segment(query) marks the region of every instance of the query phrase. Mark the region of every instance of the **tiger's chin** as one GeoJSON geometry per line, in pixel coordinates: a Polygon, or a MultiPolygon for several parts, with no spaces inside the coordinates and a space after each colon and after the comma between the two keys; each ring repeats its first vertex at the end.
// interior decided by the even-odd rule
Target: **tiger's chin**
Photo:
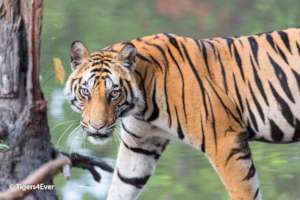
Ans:
{"type": "Polygon", "coordinates": [[[111,138],[112,137],[104,138],[100,138],[92,136],[88,136],[88,141],[93,144],[96,145],[103,145],[107,143],[111,138]]]}
{"type": "Polygon", "coordinates": [[[103,145],[105,144],[111,139],[112,133],[108,133],[104,135],[96,134],[92,134],[88,132],[87,131],[88,141],[91,143],[97,145],[103,145]]]}

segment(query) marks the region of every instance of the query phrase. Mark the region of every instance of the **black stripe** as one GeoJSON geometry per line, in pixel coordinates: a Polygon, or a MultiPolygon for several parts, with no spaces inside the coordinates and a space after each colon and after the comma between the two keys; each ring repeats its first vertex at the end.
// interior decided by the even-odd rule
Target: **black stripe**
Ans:
{"type": "Polygon", "coordinates": [[[294,127],[295,129],[294,135],[292,139],[294,141],[295,141],[299,140],[300,136],[300,122],[296,117],[296,123],[294,127]]]}
{"type": "Polygon", "coordinates": [[[234,39],[227,37],[229,38],[224,38],[226,41],[229,51],[232,57],[232,46],[234,41],[232,40],[234,39]]]}
{"type": "Polygon", "coordinates": [[[121,111],[119,115],[119,117],[121,117],[126,116],[124,115],[130,111],[130,110],[134,109],[135,105],[135,104],[127,102],[126,100],[124,103],[125,104],[123,104],[119,107],[126,106],[126,108],[121,111]]]}
{"type": "Polygon", "coordinates": [[[78,79],[71,79],[70,83],[71,87],[72,90],[74,86],[74,84],[81,83],[80,82],[81,78],[80,80],[78,79]],[[76,82],[77,83],[75,83],[75,82],[76,82]]]}
{"type": "Polygon", "coordinates": [[[176,106],[175,108],[176,115],[177,121],[177,130],[178,138],[182,140],[183,140],[185,136],[184,135],[180,122],[177,110],[176,106]]]}
{"type": "Polygon", "coordinates": [[[258,132],[258,127],[256,119],[254,114],[250,108],[249,104],[247,99],[246,98],[246,103],[248,111],[249,111],[250,119],[253,125],[255,130],[258,132]]]}
{"type": "Polygon", "coordinates": [[[271,47],[273,48],[275,52],[279,52],[278,51],[276,48],[272,35],[268,33],[267,35],[266,33],[266,38],[271,47]]]}
{"type": "Polygon", "coordinates": [[[150,177],[152,175],[146,175],[142,177],[134,177],[132,178],[124,177],[120,172],[118,168],[117,173],[117,174],[121,181],[127,184],[134,186],[139,189],[141,189],[146,183],[150,177]]]}
{"type": "Polygon", "coordinates": [[[291,51],[291,47],[289,41],[289,37],[287,33],[283,31],[278,31],[278,33],[280,36],[286,47],[289,51],[291,54],[292,52],[291,51]]]}
{"type": "Polygon", "coordinates": [[[204,42],[198,41],[195,41],[199,49],[199,43],[201,42],[202,50],[201,52],[203,56],[205,63],[205,65],[209,75],[211,76],[211,72],[209,67],[208,60],[207,50],[204,42]]]}
{"type": "Polygon", "coordinates": [[[266,104],[269,106],[269,104],[264,88],[261,80],[258,74],[256,67],[254,65],[252,58],[250,59],[251,61],[253,72],[253,73],[257,87],[259,90],[266,104]]]}
{"type": "Polygon", "coordinates": [[[125,80],[126,85],[127,84],[130,95],[131,99],[134,99],[135,97],[133,93],[133,90],[131,84],[128,80],[125,80]]]}
{"type": "Polygon", "coordinates": [[[138,57],[137,58],[141,59],[141,60],[146,62],[151,63],[151,62],[148,58],[143,55],[139,53],[138,52],[136,56],[138,57]]]}
{"type": "MultiPolygon", "coordinates": [[[[143,93],[143,96],[145,100],[144,102],[144,106],[143,110],[139,113],[140,116],[144,116],[144,115],[146,112],[148,108],[147,99],[148,99],[147,97],[147,93],[145,88],[145,84],[144,83],[147,77],[148,70],[147,69],[149,68],[146,68],[146,70],[144,80],[141,78],[140,84],[142,84],[141,89],[143,93]]],[[[141,75],[138,76],[142,77],[141,75]]]]}
{"type": "Polygon", "coordinates": [[[246,125],[247,123],[248,125],[247,129],[248,131],[248,138],[249,140],[253,139],[256,135],[256,134],[253,129],[249,126],[250,122],[248,118],[247,121],[246,125]]]}
{"type": "Polygon", "coordinates": [[[228,163],[233,157],[234,156],[238,154],[243,154],[236,159],[237,160],[244,160],[251,159],[251,153],[247,147],[245,148],[235,148],[231,149],[231,150],[228,156],[227,157],[225,163],[225,167],[228,163]]]}
{"type": "Polygon", "coordinates": [[[103,64],[103,63],[102,59],[101,61],[96,61],[92,62],[91,66],[94,66],[103,64]]]}
{"type": "Polygon", "coordinates": [[[183,109],[185,117],[185,122],[187,119],[186,106],[185,101],[185,97],[184,78],[182,71],[177,61],[169,48],[168,47],[168,52],[174,62],[175,63],[180,75],[182,86],[182,93],[181,100],[182,98],[183,109]]]}
{"type": "Polygon", "coordinates": [[[251,95],[254,101],[254,103],[262,120],[263,120],[264,123],[265,121],[265,117],[261,106],[256,97],[250,84],[249,82],[248,85],[249,86],[251,95]]]}
{"type": "Polygon", "coordinates": [[[218,54],[218,59],[220,64],[223,81],[223,83],[226,94],[228,94],[228,87],[226,77],[226,73],[221,57],[220,59],[220,54],[218,54]]]}
{"type": "Polygon", "coordinates": [[[232,132],[236,132],[235,131],[232,126],[229,126],[229,127],[225,129],[225,137],[228,133],[232,132]]]}
{"type": "Polygon", "coordinates": [[[124,84],[123,79],[118,80],[120,81],[120,85],[122,88],[124,84]]]}
{"type": "MultiPolygon", "coordinates": [[[[144,84],[143,82],[145,81],[145,80],[142,75],[139,71],[135,70],[134,73],[136,73],[140,80],[139,79],[139,84],[145,85],[144,84]]],[[[146,69],[146,71],[147,71],[147,70],[146,69]]]]}
{"type": "Polygon", "coordinates": [[[203,126],[202,116],[201,118],[201,126],[202,138],[201,149],[204,154],[206,151],[205,138],[205,134],[203,126]]]}
{"type": "Polygon", "coordinates": [[[291,69],[294,76],[297,82],[299,90],[300,88],[300,77],[299,73],[298,73],[293,69],[291,69]]]}
{"type": "Polygon", "coordinates": [[[241,111],[236,103],[234,101],[235,105],[235,109],[237,112],[239,119],[243,119],[243,113],[241,113],[241,111]]]}
{"type": "Polygon", "coordinates": [[[251,152],[249,151],[245,154],[240,156],[235,160],[244,160],[251,159],[251,152]]]}
{"type": "Polygon", "coordinates": [[[163,48],[159,45],[150,43],[149,42],[145,42],[145,44],[152,46],[159,50],[162,55],[165,62],[166,67],[170,66],[169,65],[168,60],[165,53],[163,48]]]}
{"type": "Polygon", "coordinates": [[[270,119],[271,135],[272,138],[274,142],[281,142],[283,138],[284,134],[283,133],[280,129],[272,119],[270,119]]]}
{"type": "Polygon", "coordinates": [[[233,42],[234,51],[235,59],[240,72],[243,80],[245,81],[245,77],[243,68],[241,58],[238,52],[237,48],[234,44],[233,42]]]}
{"type": "Polygon", "coordinates": [[[132,136],[136,138],[141,138],[141,137],[130,131],[126,128],[123,122],[122,121],[121,125],[124,131],[132,136]]]}
{"type": "Polygon", "coordinates": [[[297,51],[298,49],[298,53],[300,56],[300,46],[296,41],[297,51]]]}
{"type": "Polygon", "coordinates": [[[286,94],[289,99],[294,103],[295,103],[294,97],[293,96],[288,85],[288,81],[286,80],[288,80],[286,75],[282,69],[281,66],[280,66],[271,58],[269,54],[268,53],[268,57],[275,71],[277,78],[280,82],[280,84],[283,90],[286,94]]]}
{"type": "Polygon", "coordinates": [[[237,38],[237,42],[238,40],[242,48],[244,47],[242,40],[239,38],[237,38]]]}
{"type": "Polygon", "coordinates": [[[182,46],[184,51],[185,57],[187,58],[189,65],[192,70],[195,77],[199,86],[200,91],[202,95],[203,105],[203,106],[205,110],[206,117],[207,119],[208,114],[207,105],[205,97],[205,90],[202,80],[200,78],[199,74],[198,74],[195,66],[191,60],[190,56],[189,55],[185,46],[181,43],[182,46]]]}
{"type": "Polygon", "coordinates": [[[204,42],[203,42],[200,40],[194,40],[194,41],[196,44],[200,53],[200,55],[201,53],[204,59],[205,65],[205,66],[207,70],[209,75],[211,75],[211,72],[209,68],[208,61],[207,51],[205,46],[204,42]]]}
{"type": "MultiPolygon", "coordinates": [[[[210,45],[212,49],[214,54],[214,58],[217,59],[217,48],[216,50],[215,46],[213,42],[210,42],[213,40],[207,41],[209,40],[205,40],[206,43],[210,45]]],[[[241,45],[242,45],[242,44],[241,43],[241,45]]]]}
{"type": "Polygon", "coordinates": [[[208,80],[207,81],[210,85],[213,90],[213,91],[217,97],[222,106],[227,114],[230,114],[233,119],[240,124],[242,123],[240,121],[232,112],[225,104],[222,99],[219,95],[215,88],[214,89],[214,85],[210,82],[212,81],[208,80]]]}
{"type": "Polygon", "coordinates": [[[254,166],[253,162],[252,162],[247,174],[245,177],[244,179],[243,177],[243,181],[251,179],[253,176],[254,178],[254,176],[256,172],[255,166],[254,166]]]}
{"type": "Polygon", "coordinates": [[[277,48],[279,52],[279,53],[285,62],[285,63],[289,65],[289,63],[286,56],[279,46],[277,46],[277,48]]]}
{"type": "Polygon", "coordinates": [[[233,157],[235,155],[243,152],[243,149],[239,148],[234,148],[232,149],[231,149],[229,154],[226,159],[225,163],[225,167],[228,163],[233,157]]]}
{"type": "MultiPolygon", "coordinates": [[[[129,81],[125,79],[125,81],[126,85],[124,85],[125,87],[125,89],[128,89],[124,91],[128,92],[126,91],[129,90],[130,98],[133,99],[134,99],[134,96],[133,91],[131,85],[129,81]],[[127,87],[125,86],[127,85],[127,87]]],[[[126,98],[127,100],[127,96],[126,94],[126,98]]]]}
{"type": "Polygon", "coordinates": [[[294,126],[294,117],[291,110],[289,106],[285,101],[277,92],[271,83],[269,82],[270,87],[273,95],[278,103],[278,104],[280,107],[281,112],[283,116],[292,127],[294,126]]]}
{"type": "Polygon", "coordinates": [[[162,145],[161,150],[162,153],[166,148],[170,141],[169,140],[165,140],[167,141],[162,145]]]}
{"type": "Polygon", "coordinates": [[[101,54],[98,53],[90,55],[90,57],[94,59],[95,58],[99,58],[100,57],[101,58],[102,57],[101,54]]]}
{"type": "Polygon", "coordinates": [[[112,74],[110,70],[106,68],[100,67],[102,68],[96,68],[91,70],[90,73],[97,72],[105,72],[111,74],[112,74]]]}
{"type": "Polygon", "coordinates": [[[150,60],[151,58],[152,63],[156,64],[156,66],[158,66],[161,71],[163,71],[163,67],[162,66],[159,62],[160,61],[157,61],[151,54],[150,56],[150,60]]]}
{"type": "Polygon", "coordinates": [[[153,156],[156,161],[160,156],[160,154],[156,151],[154,150],[152,151],[140,148],[135,147],[131,147],[122,140],[122,142],[126,148],[138,154],[142,154],[146,156],[153,156]]]}
{"type": "Polygon", "coordinates": [[[229,154],[226,159],[225,163],[225,167],[227,165],[230,160],[231,159],[237,154],[243,154],[236,159],[236,160],[243,159],[251,158],[251,154],[247,140],[248,140],[248,135],[250,135],[246,132],[241,132],[236,142],[238,142],[238,148],[232,148],[229,154]]]}
{"type": "Polygon", "coordinates": [[[177,41],[175,37],[174,37],[170,34],[169,33],[165,33],[165,34],[168,38],[171,44],[176,48],[180,55],[182,59],[183,61],[184,59],[184,58],[180,48],[177,41]]]}
{"type": "Polygon", "coordinates": [[[105,76],[101,76],[100,79],[103,80],[108,79],[112,79],[107,75],[105,76]]]}
{"type": "Polygon", "coordinates": [[[257,188],[254,196],[254,200],[257,198],[260,190],[258,186],[258,188],[257,188]]]}
{"type": "Polygon", "coordinates": [[[165,99],[166,107],[166,111],[168,115],[169,127],[169,129],[172,125],[172,120],[169,104],[168,94],[167,85],[168,84],[167,81],[169,66],[169,61],[168,61],[164,51],[161,48],[161,51],[163,55],[166,62],[166,69],[164,73],[164,84],[163,84],[165,99]]]}
{"type": "Polygon", "coordinates": [[[207,95],[208,100],[211,112],[212,120],[211,118],[211,123],[213,131],[214,138],[215,142],[215,148],[217,152],[217,135],[216,126],[215,115],[211,101],[210,97],[211,96],[207,95]]]}
{"type": "Polygon", "coordinates": [[[241,96],[239,90],[238,85],[236,81],[235,75],[233,75],[234,85],[235,91],[237,95],[239,105],[242,112],[243,114],[244,110],[244,107],[241,96]]]}
{"type": "Polygon", "coordinates": [[[83,84],[87,84],[87,82],[95,77],[95,80],[98,80],[100,76],[98,74],[96,73],[93,73],[89,78],[89,80],[84,82],[83,84]],[[96,77],[96,74],[98,75],[96,77]]]}
{"type": "Polygon", "coordinates": [[[148,121],[152,121],[156,120],[159,116],[159,109],[157,105],[156,98],[156,80],[154,83],[152,97],[152,108],[153,106],[152,112],[150,116],[147,120],[148,121]]]}
{"type": "Polygon", "coordinates": [[[259,66],[258,57],[258,44],[256,40],[253,36],[250,36],[248,39],[249,43],[251,47],[252,52],[254,56],[256,62],[259,66]]]}

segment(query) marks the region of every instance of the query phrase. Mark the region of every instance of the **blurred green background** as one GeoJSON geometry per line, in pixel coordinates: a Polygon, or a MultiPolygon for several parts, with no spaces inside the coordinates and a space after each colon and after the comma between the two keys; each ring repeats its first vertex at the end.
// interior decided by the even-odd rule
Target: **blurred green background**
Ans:
{"type": "MultiPolygon", "coordinates": [[[[44,0],[43,34],[42,32],[41,82],[44,92],[49,103],[49,121],[52,134],[52,141],[56,147],[69,152],[75,151],[104,159],[111,163],[115,160],[119,141],[116,136],[109,144],[102,146],[94,146],[86,141],[83,133],[78,125],[80,116],[71,110],[63,95],[63,86],[55,79],[52,60],[55,56],[60,58],[67,71],[67,76],[70,72],[68,51],[70,44],[73,40],[80,40],[86,44],[90,50],[96,50],[112,43],[129,40],[137,37],[162,32],[169,32],[198,38],[250,34],[300,25],[300,0],[227,0],[223,1],[213,0],[93,0],[44,0]]],[[[161,199],[168,200],[183,199],[188,200],[201,199],[205,200],[230,199],[213,169],[205,158],[203,154],[179,143],[173,142],[167,149],[160,161],[155,174],[150,180],[140,199],[146,200],[161,199]]],[[[300,199],[300,165],[299,144],[281,145],[275,145],[260,143],[251,143],[255,161],[261,181],[263,195],[264,199],[281,200],[293,200],[300,199]]],[[[73,178],[67,182],[60,175],[54,180],[61,199],[71,200],[82,199],[105,199],[112,175],[104,173],[100,184],[96,184],[92,179],[90,174],[81,170],[73,170],[73,178]]]]}

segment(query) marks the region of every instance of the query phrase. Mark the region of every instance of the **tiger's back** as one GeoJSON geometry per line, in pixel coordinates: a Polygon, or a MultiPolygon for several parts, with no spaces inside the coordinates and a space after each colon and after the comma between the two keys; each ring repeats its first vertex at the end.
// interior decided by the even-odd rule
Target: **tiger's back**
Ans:
{"type": "Polygon", "coordinates": [[[225,93],[232,97],[242,115],[243,120],[249,129],[250,138],[269,142],[282,143],[298,141],[300,136],[300,103],[299,99],[300,95],[300,29],[286,29],[288,30],[276,31],[249,36],[245,36],[234,38],[219,38],[211,40],[203,40],[212,55],[208,61],[214,74],[211,76],[215,83],[223,89],[225,93]]]}

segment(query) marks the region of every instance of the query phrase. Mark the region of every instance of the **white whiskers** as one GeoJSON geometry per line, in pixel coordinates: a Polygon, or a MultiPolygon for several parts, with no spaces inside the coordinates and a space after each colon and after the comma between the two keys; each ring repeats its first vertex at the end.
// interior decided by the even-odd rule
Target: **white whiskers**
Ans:
{"type": "Polygon", "coordinates": [[[77,121],[75,120],[70,120],[68,121],[64,121],[56,124],[51,130],[52,131],[53,131],[60,126],[66,124],[77,121]]]}
{"type": "MultiPolygon", "coordinates": [[[[74,122],[68,126],[60,136],[57,141],[55,145],[55,146],[60,147],[60,143],[62,139],[68,132],[72,126],[73,126],[74,122]]],[[[52,132],[54,130],[53,128],[52,132]]],[[[58,127],[57,125],[56,127],[58,127]]]]}
{"type": "Polygon", "coordinates": [[[77,126],[77,127],[73,129],[71,133],[69,135],[66,142],[69,148],[68,151],[72,153],[75,148],[77,152],[81,147],[82,149],[82,145],[84,142],[85,138],[83,137],[82,130],[80,125],[77,126]]]}

